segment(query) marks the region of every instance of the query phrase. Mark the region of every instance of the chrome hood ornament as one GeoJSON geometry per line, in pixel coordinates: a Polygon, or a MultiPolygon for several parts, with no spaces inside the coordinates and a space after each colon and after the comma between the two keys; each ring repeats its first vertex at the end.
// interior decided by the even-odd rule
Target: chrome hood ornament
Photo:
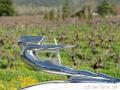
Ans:
{"type": "Polygon", "coordinates": [[[42,44],[42,42],[45,38],[45,36],[23,36],[18,39],[18,43],[22,50],[21,55],[24,59],[24,62],[28,65],[38,70],[42,70],[50,73],[62,74],[66,75],[70,77],[68,80],[62,82],[67,83],[98,83],[96,82],[105,83],[120,83],[120,79],[115,78],[102,73],[96,73],[85,70],[75,70],[66,66],[62,65],[61,62],[60,57],[59,50],[65,48],[71,48],[75,46],[70,46],[58,45],[56,39],[54,39],[55,43],[56,44],[42,44]],[[52,59],[51,61],[49,60],[45,60],[43,61],[39,58],[37,56],[34,52],[37,52],[38,50],[42,52],[42,51],[51,52],[56,52],[58,57],[58,61],[55,62],[57,63],[52,62],[52,59]]]}

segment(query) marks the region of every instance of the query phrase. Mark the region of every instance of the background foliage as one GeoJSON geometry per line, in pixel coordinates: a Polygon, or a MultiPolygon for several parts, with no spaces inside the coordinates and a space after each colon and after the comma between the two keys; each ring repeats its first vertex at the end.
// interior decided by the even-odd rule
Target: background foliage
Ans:
{"type": "Polygon", "coordinates": [[[120,65],[120,41],[119,43],[120,38],[119,33],[120,35],[120,26],[119,24],[109,23],[110,24],[104,22],[97,24],[84,23],[78,24],[60,24],[56,26],[54,24],[54,27],[50,25],[45,26],[43,27],[39,25],[40,26],[32,25],[30,26],[26,25],[22,25],[4,26],[0,26],[0,78],[0,86],[1,90],[16,90],[22,87],[40,82],[51,80],[55,80],[68,79],[64,76],[50,74],[40,71],[32,70],[34,69],[27,67],[22,61],[22,57],[21,59],[20,54],[21,50],[17,44],[17,38],[23,35],[44,35],[48,37],[48,42],[54,38],[50,37],[53,36],[58,39],[59,44],[72,44],[77,46],[73,49],[69,49],[61,50],[61,56],[62,62],[63,64],[78,70],[84,69],[85,70],[89,70],[95,72],[100,72],[116,77],[120,77],[120,69],[119,71],[120,65]]]}
{"type": "Polygon", "coordinates": [[[12,0],[0,0],[0,16],[11,16],[15,15],[15,9],[14,9],[12,0]]]}

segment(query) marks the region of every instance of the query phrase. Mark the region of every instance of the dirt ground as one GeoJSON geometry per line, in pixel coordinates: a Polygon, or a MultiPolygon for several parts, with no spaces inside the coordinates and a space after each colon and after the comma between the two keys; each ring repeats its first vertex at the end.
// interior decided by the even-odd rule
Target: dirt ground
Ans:
{"type": "Polygon", "coordinates": [[[0,17],[0,24],[5,25],[3,24],[8,25],[17,25],[15,24],[19,25],[18,24],[22,25],[22,24],[26,25],[31,24],[39,24],[43,23],[43,21],[40,16],[15,16],[11,17],[0,17]]]}
{"type": "MultiPolygon", "coordinates": [[[[66,19],[64,22],[63,20],[57,21],[53,20],[55,21],[51,21],[43,19],[41,16],[14,16],[10,17],[0,17],[0,25],[58,25],[62,23],[62,24],[69,23],[75,23],[73,24],[78,23],[76,24],[86,22],[85,20],[76,19],[72,18],[66,19]]],[[[99,23],[104,20],[109,23],[116,23],[120,24],[120,16],[114,16],[116,17],[102,18],[95,18],[88,21],[87,19],[87,22],[95,24],[93,23],[99,23]]]]}

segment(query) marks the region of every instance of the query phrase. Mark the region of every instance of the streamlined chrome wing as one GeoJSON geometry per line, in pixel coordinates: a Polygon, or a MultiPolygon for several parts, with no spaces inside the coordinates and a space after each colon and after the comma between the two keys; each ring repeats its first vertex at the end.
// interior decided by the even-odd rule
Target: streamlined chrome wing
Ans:
{"type": "Polygon", "coordinates": [[[34,43],[38,43],[42,42],[45,37],[46,36],[21,36],[18,40],[18,45],[20,43],[24,43],[25,44],[30,42],[34,43]]]}
{"type": "Polygon", "coordinates": [[[66,66],[65,66],[60,63],[61,64],[56,64],[46,59],[43,62],[40,57],[39,59],[34,52],[34,50],[40,50],[42,52],[43,50],[47,50],[51,51],[53,50],[57,51],[57,52],[59,56],[59,49],[65,48],[69,48],[74,46],[70,46],[58,45],[56,42],[56,38],[55,40],[55,44],[42,44],[41,42],[42,42],[45,37],[46,36],[23,36],[18,39],[18,43],[22,49],[21,55],[24,59],[24,62],[30,66],[38,70],[43,70],[47,72],[59,74],[62,74],[67,75],[71,77],[68,81],[71,82],[78,82],[78,83],[83,81],[90,82],[88,81],[103,82],[108,82],[112,83],[111,82],[115,83],[116,82],[120,82],[120,79],[117,79],[113,77],[100,73],[96,73],[85,70],[75,70],[66,66]],[[41,43],[37,43],[39,42],[41,43]]]}

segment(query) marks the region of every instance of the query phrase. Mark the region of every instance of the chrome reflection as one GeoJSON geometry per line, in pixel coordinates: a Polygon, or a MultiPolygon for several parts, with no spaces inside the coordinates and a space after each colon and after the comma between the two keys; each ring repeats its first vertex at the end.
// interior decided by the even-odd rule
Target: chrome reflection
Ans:
{"type": "Polygon", "coordinates": [[[67,82],[72,83],[88,83],[92,82],[94,83],[98,82],[111,83],[116,83],[120,82],[120,79],[119,78],[115,78],[102,73],[96,73],[85,70],[75,70],[69,67],[62,65],[61,62],[60,57],[59,50],[65,48],[71,48],[75,46],[70,46],[58,45],[56,39],[54,39],[55,43],[56,44],[42,44],[42,43],[45,38],[45,36],[23,36],[18,39],[18,43],[22,50],[21,52],[21,56],[24,58],[24,62],[28,65],[38,70],[43,70],[50,73],[61,74],[63,74],[71,77],[67,80],[63,82],[69,83],[67,82]],[[36,54],[36,53],[38,50],[42,52],[42,51],[51,52],[56,52],[58,57],[58,59],[57,63],[52,62],[52,59],[51,61],[46,59],[43,62],[40,57],[39,59],[36,54]]]}

